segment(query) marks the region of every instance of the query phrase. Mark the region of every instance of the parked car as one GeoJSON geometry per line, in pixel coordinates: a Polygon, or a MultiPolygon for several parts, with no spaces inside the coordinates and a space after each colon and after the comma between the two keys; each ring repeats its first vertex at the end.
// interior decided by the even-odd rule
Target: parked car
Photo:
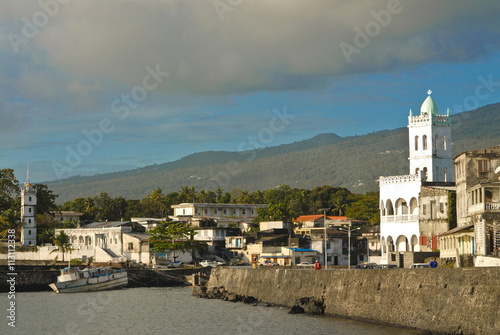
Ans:
{"type": "Polygon", "coordinates": [[[315,264],[312,264],[308,262],[302,262],[298,264],[297,265],[297,266],[306,267],[311,267],[315,264]]]}
{"type": "Polygon", "coordinates": [[[166,267],[171,268],[178,268],[182,267],[182,262],[180,261],[174,261],[176,262],[172,262],[166,267]]]}
{"type": "Polygon", "coordinates": [[[354,269],[377,269],[379,268],[378,264],[374,263],[363,263],[355,266],[354,269]]]}
{"type": "Polygon", "coordinates": [[[381,264],[380,263],[379,268],[384,269],[392,269],[399,268],[399,266],[394,264],[381,264]]]}
{"type": "Polygon", "coordinates": [[[270,260],[266,260],[260,265],[267,266],[279,266],[279,264],[275,262],[273,262],[270,260]]]}
{"type": "Polygon", "coordinates": [[[200,266],[204,268],[212,267],[215,268],[217,266],[221,265],[225,265],[224,263],[216,261],[215,261],[204,260],[200,262],[200,266]]]}
{"type": "Polygon", "coordinates": [[[430,265],[427,263],[415,263],[410,266],[410,269],[419,268],[430,268],[430,265]]]}

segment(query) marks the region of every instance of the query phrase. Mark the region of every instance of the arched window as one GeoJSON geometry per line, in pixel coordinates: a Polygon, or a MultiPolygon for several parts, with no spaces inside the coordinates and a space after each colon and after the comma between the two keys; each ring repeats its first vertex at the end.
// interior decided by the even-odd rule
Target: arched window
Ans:
{"type": "Polygon", "coordinates": [[[423,134],[422,141],[423,150],[427,150],[427,137],[428,136],[424,135],[423,134]]]}
{"type": "Polygon", "coordinates": [[[444,182],[447,182],[448,177],[447,179],[447,174],[448,172],[446,166],[444,169],[444,182]]]}
{"type": "Polygon", "coordinates": [[[435,144],[434,142],[435,146],[435,150],[439,150],[439,137],[437,134],[435,137],[435,144]]]}
{"type": "Polygon", "coordinates": [[[423,172],[423,180],[426,181],[428,177],[428,172],[427,167],[424,167],[423,172]]]}
{"type": "Polygon", "coordinates": [[[418,146],[419,136],[415,136],[415,151],[418,151],[418,146]]]}
{"type": "Polygon", "coordinates": [[[415,170],[415,175],[417,175],[418,176],[420,171],[419,167],[418,169],[417,167],[415,170]]]}
{"type": "Polygon", "coordinates": [[[443,137],[443,150],[447,150],[447,137],[445,134],[443,137]]]}

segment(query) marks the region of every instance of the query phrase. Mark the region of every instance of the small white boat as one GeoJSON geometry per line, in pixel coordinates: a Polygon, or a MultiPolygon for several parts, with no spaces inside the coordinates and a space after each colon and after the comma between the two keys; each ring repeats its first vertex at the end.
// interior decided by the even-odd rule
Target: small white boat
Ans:
{"type": "Polygon", "coordinates": [[[60,274],[57,278],[57,282],[48,285],[57,293],[67,293],[93,291],[108,290],[126,287],[128,284],[128,275],[126,271],[121,269],[114,269],[110,267],[103,267],[97,268],[93,267],[82,269],[71,267],[62,269],[60,274]]]}

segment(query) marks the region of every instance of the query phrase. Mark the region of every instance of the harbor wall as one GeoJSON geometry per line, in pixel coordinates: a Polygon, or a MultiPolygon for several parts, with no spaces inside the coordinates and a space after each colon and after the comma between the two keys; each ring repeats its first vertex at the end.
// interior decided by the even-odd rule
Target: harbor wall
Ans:
{"type": "Polygon", "coordinates": [[[280,268],[266,269],[239,269],[219,267],[212,271],[207,287],[222,287],[229,292],[255,298],[263,302],[293,307],[297,299],[310,296],[323,301],[325,314],[384,324],[425,330],[440,334],[453,334],[496,335],[500,326],[500,267],[484,268],[396,269],[344,270],[304,270],[280,268]]]}

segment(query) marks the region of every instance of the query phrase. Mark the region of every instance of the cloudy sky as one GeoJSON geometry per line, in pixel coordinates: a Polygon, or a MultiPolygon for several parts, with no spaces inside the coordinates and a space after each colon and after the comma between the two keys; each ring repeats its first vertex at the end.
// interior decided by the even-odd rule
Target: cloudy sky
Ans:
{"type": "Polygon", "coordinates": [[[451,0],[434,1],[258,0],[106,0],[51,0],[29,1],[6,0],[0,2],[0,168],[13,168],[22,183],[29,163],[31,181],[47,181],[71,176],[109,172],[175,160],[195,152],[210,150],[238,151],[256,146],[272,146],[306,139],[320,133],[336,133],[342,136],[358,135],[406,126],[408,110],[418,111],[430,88],[443,114],[449,106],[452,114],[500,101],[500,1],[473,1],[451,0]]]}

